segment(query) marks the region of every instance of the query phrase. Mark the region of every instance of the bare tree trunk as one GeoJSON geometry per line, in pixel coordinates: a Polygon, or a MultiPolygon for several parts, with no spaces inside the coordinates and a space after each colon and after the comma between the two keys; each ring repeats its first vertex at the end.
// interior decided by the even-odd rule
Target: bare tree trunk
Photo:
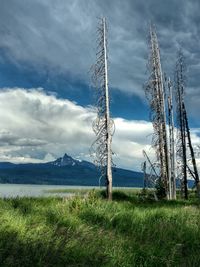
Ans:
{"type": "Polygon", "coordinates": [[[186,139],[185,124],[185,120],[183,120],[183,125],[182,136],[182,140],[183,154],[183,158],[184,162],[183,169],[184,177],[183,181],[184,191],[184,195],[185,199],[188,199],[188,190],[187,175],[187,161],[186,146],[186,139]]]}
{"type": "Polygon", "coordinates": [[[169,198],[169,178],[170,174],[169,167],[170,169],[169,162],[168,147],[166,123],[166,117],[165,100],[164,89],[161,64],[160,58],[160,54],[156,32],[153,26],[151,24],[150,31],[150,56],[149,63],[150,77],[148,83],[146,87],[146,94],[149,101],[153,126],[154,128],[153,145],[156,151],[157,159],[160,164],[160,180],[164,183],[165,191],[167,198],[169,198]]]}
{"type": "Polygon", "coordinates": [[[177,152],[181,162],[181,171],[180,175],[181,181],[181,191],[184,196],[185,199],[189,198],[188,197],[187,175],[187,162],[186,141],[186,128],[184,116],[183,112],[184,98],[184,88],[185,84],[184,69],[183,55],[181,50],[179,50],[178,53],[178,58],[176,64],[176,71],[175,75],[176,81],[175,80],[176,89],[176,93],[177,99],[176,97],[177,103],[177,122],[179,130],[179,138],[178,136],[179,142],[177,152]]]}
{"type": "Polygon", "coordinates": [[[112,136],[114,132],[114,123],[110,116],[109,98],[108,77],[108,68],[107,57],[108,59],[107,50],[107,37],[106,18],[101,18],[98,29],[98,33],[97,58],[96,63],[94,67],[94,72],[93,79],[98,92],[97,107],[98,112],[97,114],[97,118],[93,124],[93,129],[97,137],[95,141],[92,146],[93,151],[96,156],[95,163],[100,168],[101,172],[101,177],[104,177],[106,181],[106,190],[108,199],[112,201],[112,152],[111,148],[112,136]]]}
{"type": "Polygon", "coordinates": [[[109,101],[108,82],[108,73],[107,58],[107,54],[106,35],[106,20],[107,19],[103,18],[103,29],[104,35],[103,33],[104,39],[103,37],[104,45],[104,56],[105,74],[105,86],[106,104],[106,122],[107,136],[106,134],[107,141],[106,139],[107,147],[107,189],[108,199],[111,200],[112,200],[112,163],[111,156],[112,158],[111,151],[111,143],[112,137],[110,131],[110,114],[109,101]]]}
{"type": "Polygon", "coordinates": [[[171,171],[169,188],[170,186],[170,198],[172,199],[176,199],[176,184],[175,165],[175,151],[174,132],[174,126],[173,107],[173,100],[172,89],[172,85],[170,79],[168,81],[169,96],[168,97],[168,115],[169,131],[170,154],[170,169],[171,171]]]}
{"type": "Polygon", "coordinates": [[[147,179],[146,166],[146,162],[145,160],[142,167],[143,175],[143,180],[144,178],[143,185],[143,189],[146,189],[147,185],[147,179]]]}
{"type": "Polygon", "coordinates": [[[200,198],[200,185],[199,176],[197,168],[196,161],[193,148],[191,141],[190,131],[188,121],[187,114],[184,103],[183,106],[183,111],[184,117],[186,128],[188,140],[189,147],[192,161],[194,172],[193,178],[194,177],[197,190],[197,193],[200,198]]]}

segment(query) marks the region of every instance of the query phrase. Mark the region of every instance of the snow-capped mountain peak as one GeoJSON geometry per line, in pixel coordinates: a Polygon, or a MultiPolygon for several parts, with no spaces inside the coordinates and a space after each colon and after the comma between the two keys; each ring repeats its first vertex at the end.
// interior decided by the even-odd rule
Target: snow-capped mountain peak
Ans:
{"type": "Polygon", "coordinates": [[[82,166],[91,168],[95,168],[95,165],[93,163],[86,161],[78,159],[75,159],[67,154],[66,152],[64,155],[64,156],[59,158],[52,162],[51,163],[52,165],[60,167],[67,166],[71,166],[73,167],[78,166],[82,166]]]}
{"type": "Polygon", "coordinates": [[[76,165],[76,160],[74,159],[70,156],[65,153],[64,156],[59,158],[52,162],[53,165],[60,166],[72,166],[76,165]]]}

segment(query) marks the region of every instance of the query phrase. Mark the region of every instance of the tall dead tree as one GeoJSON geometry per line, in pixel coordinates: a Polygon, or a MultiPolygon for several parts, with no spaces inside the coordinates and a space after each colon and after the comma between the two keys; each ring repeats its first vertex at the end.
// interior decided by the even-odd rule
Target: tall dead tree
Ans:
{"type": "Polygon", "coordinates": [[[191,140],[189,125],[188,120],[187,113],[184,100],[185,82],[185,66],[183,53],[182,53],[181,48],[178,52],[175,75],[176,88],[177,112],[177,124],[179,128],[179,137],[178,150],[180,161],[181,169],[180,176],[182,183],[182,191],[186,199],[188,198],[187,177],[187,169],[190,175],[194,178],[197,189],[198,194],[200,197],[200,184],[198,171],[194,152],[191,140]],[[188,155],[191,159],[193,170],[190,167],[188,163],[188,155]]]}
{"type": "Polygon", "coordinates": [[[169,78],[167,82],[168,88],[168,116],[169,134],[169,155],[170,163],[169,161],[170,167],[170,172],[171,170],[169,186],[171,187],[171,191],[170,189],[171,194],[170,198],[172,199],[176,199],[176,170],[175,149],[174,127],[174,118],[173,101],[172,84],[169,78]]]}
{"type": "Polygon", "coordinates": [[[186,131],[186,127],[184,115],[184,107],[185,75],[185,67],[183,54],[181,50],[178,51],[176,66],[175,71],[175,88],[176,92],[177,114],[177,124],[178,132],[177,141],[178,139],[177,146],[178,170],[178,178],[180,179],[181,183],[181,190],[182,194],[186,200],[188,198],[188,194],[187,173],[187,156],[186,131]]]}
{"type": "Polygon", "coordinates": [[[200,183],[198,171],[196,161],[194,152],[191,140],[190,131],[187,115],[186,108],[185,110],[185,105],[183,102],[183,115],[184,117],[186,130],[187,134],[188,144],[190,152],[193,168],[193,170],[192,171],[188,165],[188,167],[189,171],[194,179],[195,181],[198,196],[200,197],[200,183]]]}
{"type": "Polygon", "coordinates": [[[150,49],[149,64],[149,69],[150,75],[149,80],[145,89],[147,98],[149,102],[150,106],[151,114],[151,118],[153,125],[154,131],[153,140],[153,145],[156,151],[157,159],[159,163],[160,169],[160,180],[164,185],[166,196],[169,199],[171,195],[169,183],[170,179],[168,147],[167,135],[166,122],[166,114],[165,101],[164,90],[163,77],[160,58],[160,54],[157,36],[156,34],[155,27],[151,25],[150,30],[150,38],[149,45],[150,49]]]}
{"type": "Polygon", "coordinates": [[[107,30],[106,19],[102,18],[99,22],[97,30],[97,42],[96,63],[93,67],[93,74],[92,79],[97,92],[97,117],[93,124],[93,129],[96,135],[96,139],[92,146],[92,149],[95,155],[95,163],[99,168],[101,172],[101,178],[105,178],[107,190],[107,196],[110,201],[112,198],[112,152],[111,148],[112,136],[114,132],[114,123],[110,116],[110,107],[108,81],[108,66],[107,43],[107,30]]]}

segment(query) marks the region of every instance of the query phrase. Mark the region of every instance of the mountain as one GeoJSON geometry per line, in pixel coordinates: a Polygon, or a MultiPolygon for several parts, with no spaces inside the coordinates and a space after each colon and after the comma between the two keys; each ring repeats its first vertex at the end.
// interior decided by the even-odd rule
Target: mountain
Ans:
{"type": "MultiPolygon", "coordinates": [[[[75,159],[70,156],[66,154],[64,156],[59,158],[54,161],[46,163],[37,163],[16,164],[8,162],[0,162],[0,183],[32,184],[40,184],[63,185],[98,186],[99,182],[100,172],[97,170],[95,165],[90,162],[75,159]]],[[[113,168],[113,186],[118,187],[143,187],[143,173],[119,168],[113,168]]],[[[192,180],[188,180],[188,184],[191,189],[194,183],[192,180]]],[[[103,179],[101,181],[101,185],[105,185],[103,179]]]]}
{"type": "MultiPolygon", "coordinates": [[[[59,158],[54,161],[46,163],[36,163],[16,164],[8,162],[0,162],[0,183],[35,184],[45,184],[74,185],[97,186],[99,185],[99,180],[100,174],[95,165],[90,162],[86,161],[77,160],[66,154],[64,156],[59,158]]],[[[143,187],[143,174],[139,172],[136,172],[119,168],[113,168],[113,186],[130,187],[143,187]]],[[[104,182],[102,178],[101,185],[104,185],[104,182]]]]}
{"type": "Polygon", "coordinates": [[[52,162],[51,163],[52,165],[61,167],[62,166],[80,166],[87,167],[95,169],[96,168],[95,165],[90,162],[86,161],[73,159],[73,158],[65,153],[64,156],[59,158],[52,162]]]}
{"type": "Polygon", "coordinates": [[[61,157],[56,160],[50,163],[52,164],[52,165],[61,167],[64,166],[75,166],[77,162],[78,161],[69,156],[65,153],[63,157],[61,157]]]}

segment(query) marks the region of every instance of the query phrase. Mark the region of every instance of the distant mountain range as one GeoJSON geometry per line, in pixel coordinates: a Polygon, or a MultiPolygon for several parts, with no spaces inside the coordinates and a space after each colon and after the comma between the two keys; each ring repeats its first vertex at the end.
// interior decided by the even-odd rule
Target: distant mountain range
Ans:
{"type": "MultiPolygon", "coordinates": [[[[100,173],[94,164],[90,162],[82,160],[77,160],[66,154],[64,156],[59,158],[54,161],[46,163],[34,163],[16,164],[8,162],[0,162],[0,183],[30,184],[38,184],[61,185],[69,185],[92,186],[99,186],[99,181],[100,173]]],[[[113,168],[113,186],[118,187],[143,187],[143,173],[119,168],[113,168]]],[[[188,180],[188,184],[191,189],[194,183],[192,180],[188,180]]],[[[101,185],[105,185],[105,181],[102,178],[101,185]]]]}
{"type": "MultiPolygon", "coordinates": [[[[63,157],[59,158],[54,161],[46,163],[36,163],[16,164],[8,162],[0,162],[0,183],[32,184],[72,185],[97,186],[99,185],[99,180],[100,174],[95,165],[90,162],[86,161],[77,160],[66,154],[63,157]]],[[[119,168],[113,168],[113,186],[128,187],[143,187],[143,174],[139,172],[132,171],[119,168]]],[[[105,181],[101,180],[101,185],[104,185],[105,181]]]]}

